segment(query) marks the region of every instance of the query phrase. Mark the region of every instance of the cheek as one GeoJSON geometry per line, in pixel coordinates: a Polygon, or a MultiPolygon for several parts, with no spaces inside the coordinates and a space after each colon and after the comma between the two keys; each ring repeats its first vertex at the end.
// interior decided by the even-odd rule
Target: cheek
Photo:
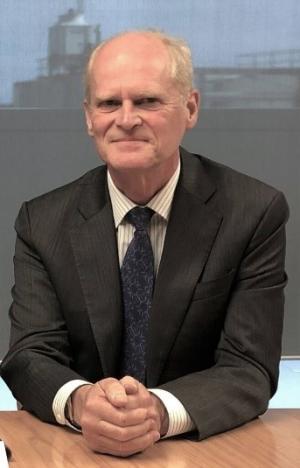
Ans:
{"type": "Polygon", "coordinates": [[[165,132],[167,136],[175,137],[179,133],[184,133],[187,125],[186,118],[186,114],[184,110],[180,108],[177,108],[172,110],[172,112],[167,113],[163,118],[161,122],[162,131],[164,131],[165,132]]]}
{"type": "Polygon", "coordinates": [[[94,133],[95,136],[99,138],[103,138],[110,127],[111,123],[110,122],[111,119],[105,118],[102,116],[101,117],[97,116],[96,115],[92,121],[92,126],[94,133]]]}
{"type": "Polygon", "coordinates": [[[170,119],[165,125],[162,129],[160,133],[161,137],[164,141],[167,141],[175,143],[180,143],[186,130],[186,126],[185,122],[183,118],[180,118],[176,117],[178,118],[170,118],[170,119]]]}

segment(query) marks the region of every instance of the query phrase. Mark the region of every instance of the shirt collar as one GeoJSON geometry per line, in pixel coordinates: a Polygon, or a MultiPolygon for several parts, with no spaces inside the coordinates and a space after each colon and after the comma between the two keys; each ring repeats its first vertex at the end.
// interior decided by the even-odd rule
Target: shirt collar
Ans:
{"type": "MultiPolygon", "coordinates": [[[[168,221],[175,189],[179,178],[181,164],[179,159],[178,165],[173,175],[164,187],[148,202],[146,206],[152,209],[156,213],[158,214],[167,221],[168,221]]],[[[113,215],[116,229],[129,211],[137,205],[124,195],[115,185],[108,170],[107,173],[107,178],[108,188],[112,205],[113,215]]]]}

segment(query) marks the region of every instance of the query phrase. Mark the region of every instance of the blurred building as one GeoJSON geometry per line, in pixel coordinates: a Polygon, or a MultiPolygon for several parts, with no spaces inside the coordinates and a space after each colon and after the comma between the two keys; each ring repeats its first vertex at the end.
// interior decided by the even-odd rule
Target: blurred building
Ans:
{"type": "Polygon", "coordinates": [[[89,25],[85,20],[83,6],[83,1],[77,1],[77,9],[69,9],[66,13],[59,16],[57,22],[49,28],[48,35],[48,54],[46,58],[39,60],[39,72],[38,77],[34,80],[19,82],[14,83],[13,99],[15,107],[78,108],[82,100],[83,88],[83,74],[87,57],[91,49],[101,41],[100,26],[89,25]]]}
{"type": "Polygon", "coordinates": [[[300,49],[288,49],[244,54],[237,57],[237,66],[228,68],[204,68],[195,70],[195,78],[196,84],[202,92],[202,104],[204,108],[233,108],[256,109],[287,109],[300,108],[300,49]]]}
{"type": "MultiPolygon", "coordinates": [[[[229,108],[250,109],[291,109],[300,107],[300,50],[289,50],[262,52],[242,55],[238,57],[236,67],[208,67],[195,69],[195,84],[201,90],[202,96],[201,104],[203,108],[225,109],[229,108]]],[[[39,70],[38,77],[33,80],[14,83],[13,106],[21,108],[80,108],[83,97],[83,73],[87,57],[91,49],[101,41],[100,26],[89,25],[86,21],[84,15],[83,0],[77,0],[77,9],[71,9],[64,14],[60,15],[56,23],[48,29],[48,53],[47,57],[39,61],[39,70]]]]}
{"type": "Polygon", "coordinates": [[[248,68],[209,68],[195,69],[195,84],[200,89],[202,97],[201,104],[203,108],[240,109],[289,109],[300,108],[300,68],[248,68]]]}

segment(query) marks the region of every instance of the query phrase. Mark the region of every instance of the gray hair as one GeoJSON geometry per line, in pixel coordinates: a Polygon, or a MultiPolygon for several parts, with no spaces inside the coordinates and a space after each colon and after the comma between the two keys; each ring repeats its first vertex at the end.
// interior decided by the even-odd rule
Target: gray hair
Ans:
{"type": "Polygon", "coordinates": [[[123,32],[115,35],[108,39],[103,41],[92,50],[88,59],[85,72],[85,98],[88,103],[90,102],[90,74],[94,60],[99,51],[106,45],[115,39],[131,33],[139,33],[145,36],[156,38],[160,40],[165,45],[170,58],[170,76],[174,81],[180,93],[185,97],[193,87],[193,68],[191,51],[185,40],[169,35],[157,30],[137,30],[135,31],[123,32]]]}

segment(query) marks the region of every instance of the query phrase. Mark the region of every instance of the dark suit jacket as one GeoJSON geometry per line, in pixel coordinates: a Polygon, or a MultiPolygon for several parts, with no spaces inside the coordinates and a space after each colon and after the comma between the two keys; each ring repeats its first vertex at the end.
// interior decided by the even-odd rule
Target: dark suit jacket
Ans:
{"type": "MultiPolygon", "coordinates": [[[[283,195],[271,187],[214,162],[181,150],[182,170],[174,198],[160,266],[156,281],[150,322],[147,353],[147,387],[163,387],[181,400],[197,426],[200,438],[229,429],[252,419],[266,410],[269,399],[276,389],[281,348],[285,277],[284,268],[285,240],[284,227],[288,210],[283,195]]],[[[71,379],[83,378],[93,382],[108,376],[117,376],[122,337],[122,304],[116,239],[111,206],[106,183],[106,166],[101,166],[74,182],[24,204],[16,221],[17,238],[15,260],[15,283],[11,311],[11,348],[2,365],[2,375],[21,404],[44,420],[53,422],[52,401],[59,388],[71,379]]]]}

